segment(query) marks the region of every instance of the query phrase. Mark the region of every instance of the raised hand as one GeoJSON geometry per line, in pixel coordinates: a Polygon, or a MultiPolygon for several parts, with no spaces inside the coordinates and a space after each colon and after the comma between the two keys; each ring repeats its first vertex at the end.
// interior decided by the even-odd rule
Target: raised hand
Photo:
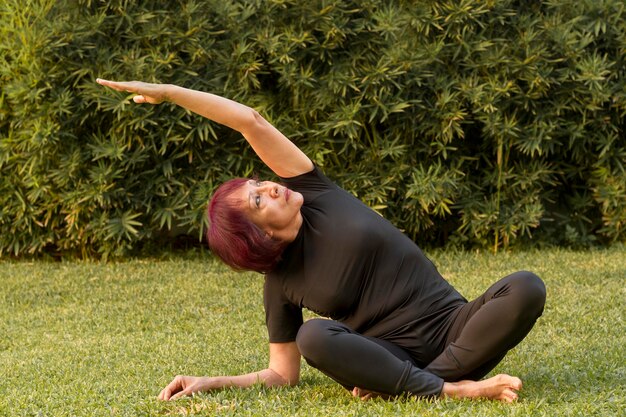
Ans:
{"type": "Polygon", "coordinates": [[[168,85],[147,83],[139,81],[121,82],[106,80],[98,78],[95,82],[118,91],[123,91],[138,94],[132,98],[135,103],[141,103],[158,104],[168,100],[166,91],[168,85]]]}
{"type": "Polygon", "coordinates": [[[240,132],[265,164],[280,177],[292,177],[309,172],[313,169],[313,163],[298,147],[250,107],[226,98],[209,93],[193,90],[170,84],[154,84],[137,81],[124,82],[96,79],[97,83],[115,90],[136,94],[133,98],[133,102],[156,104],[167,101],[182,107],[215,122],[240,132]]]}

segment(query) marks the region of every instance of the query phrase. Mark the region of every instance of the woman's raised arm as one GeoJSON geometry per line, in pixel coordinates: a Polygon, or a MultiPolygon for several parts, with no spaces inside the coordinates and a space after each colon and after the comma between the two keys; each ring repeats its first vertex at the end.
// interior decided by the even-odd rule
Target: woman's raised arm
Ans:
{"type": "Polygon", "coordinates": [[[226,98],[212,94],[184,88],[175,85],[146,83],[137,81],[127,82],[120,82],[97,79],[98,84],[120,91],[125,91],[137,94],[133,99],[136,103],[158,104],[165,101],[171,102],[218,123],[240,132],[245,138],[262,161],[275,173],[281,177],[293,177],[310,171],[313,167],[312,161],[294,144],[277,129],[268,122],[254,109],[226,98]]]}

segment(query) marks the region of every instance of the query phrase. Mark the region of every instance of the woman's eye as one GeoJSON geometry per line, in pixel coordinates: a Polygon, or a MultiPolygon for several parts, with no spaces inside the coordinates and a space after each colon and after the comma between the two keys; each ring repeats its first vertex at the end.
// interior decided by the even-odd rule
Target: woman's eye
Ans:
{"type": "Polygon", "coordinates": [[[261,198],[260,196],[256,196],[255,199],[255,203],[258,208],[260,205],[261,198]]]}

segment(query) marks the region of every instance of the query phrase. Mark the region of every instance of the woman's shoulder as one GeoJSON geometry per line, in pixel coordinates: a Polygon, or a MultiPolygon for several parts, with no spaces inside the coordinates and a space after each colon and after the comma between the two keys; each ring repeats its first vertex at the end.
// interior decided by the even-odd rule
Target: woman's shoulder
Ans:
{"type": "Polygon", "coordinates": [[[294,177],[286,178],[281,178],[281,182],[290,189],[302,193],[304,197],[305,202],[310,202],[319,196],[319,195],[329,191],[339,189],[339,187],[325,175],[323,171],[318,166],[314,165],[312,170],[306,173],[294,177]]]}

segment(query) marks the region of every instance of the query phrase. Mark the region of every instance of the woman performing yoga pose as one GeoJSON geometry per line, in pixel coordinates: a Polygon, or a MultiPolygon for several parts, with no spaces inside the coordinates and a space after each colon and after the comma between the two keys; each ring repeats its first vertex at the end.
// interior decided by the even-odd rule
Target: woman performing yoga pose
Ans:
{"type": "Polygon", "coordinates": [[[243,375],[210,377],[178,376],[160,392],[159,398],[165,400],[231,386],[246,387],[259,383],[269,386],[295,385],[299,379],[301,355],[310,364],[351,391],[354,396],[366,399],[377,395],[392,396],[406,394],[424,397],[486,398],[512,402],[523,385],[519,378],[503,374],[480,380],[501,361],[507,352],[523,340],[543,311],[546,293],[543,281],[531,272],[522,271],[511,274],[492,285],[483,295],[469,302],[444,279],[418,246],[390,223],[327,178],[298,147],[251,108],[222,97],[173,85],[107,81],[99,79],[98,83],[116,90],[134,93],[134,102],[156,104],[169,101],[241,133],[262,161],[281,179],[282,183],[249,179],[232,179],[218,188],[208,205],[209,226],[207,236],[211,251],[236,270],[253,270],[265,274],[264,301],[269,339],[269,365],[267,369],[243,375]],[[331,319],[313,319],[303,323],[302,307],[331,319]]]}

